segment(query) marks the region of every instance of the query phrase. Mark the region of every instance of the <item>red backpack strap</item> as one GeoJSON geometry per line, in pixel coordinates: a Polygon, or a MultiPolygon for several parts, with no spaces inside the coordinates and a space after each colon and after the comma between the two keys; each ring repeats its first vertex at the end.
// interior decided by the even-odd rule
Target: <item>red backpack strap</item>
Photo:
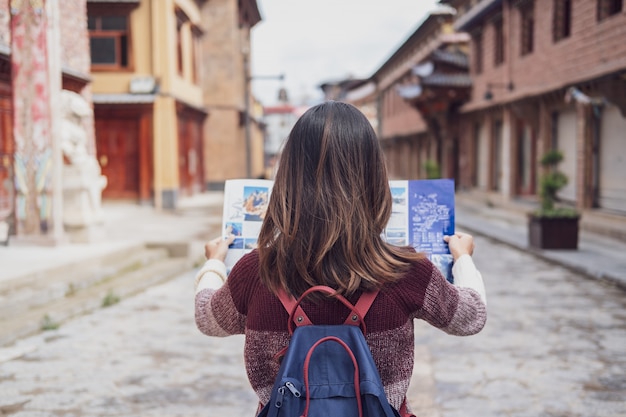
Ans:
{"type": "Polygon", "coordinates": [[[294,307],[296,307],[295,312],[293,316],[293,320],[296,326],[305,325],[311,325],[312,323],[301,307],[293,297],[289,294],[282,288],[279,290],[277,295],[286,310],[289,315],[294,311],[294,307]]]}
{"type": "Polygon", "coordinates": [[[345,324],[359,324],[359,315],[363,320],[378,294],[380,289],[375,290],[370,292],[364,292],[360,297],[357,302],[354,306],[354,310],[359,314],[354,314],[351,312],[344,323],[345,324]]]}
{"type": "Polygon", "coordinates": [[[400,417],[416,417],[415,414],[412,413],[408,411],[408,407],[406,397],[405,397],[399,410],[398,409],[400,417]]]}
{"type": "MultiPolygon", "coordinates": [[[[278,291],[277,295],[287,312],[293,317],[293,321],[296,326],[309,325],[313,324],[299,304],[308,293],[315,291],[320,291],[330,293],[335,292],[331,288],[319,286],[310,288],[297,301],[282,288],[278,291]]],[[[353,307],[343,296],[337,296],[337,298],[352,310],[343,324],[356,325],[360,325],[379,292],[379,289],[369,292],[364,292],[353,307]]],[[[364,322],[362,326],[364,329],[364,322]]]]}

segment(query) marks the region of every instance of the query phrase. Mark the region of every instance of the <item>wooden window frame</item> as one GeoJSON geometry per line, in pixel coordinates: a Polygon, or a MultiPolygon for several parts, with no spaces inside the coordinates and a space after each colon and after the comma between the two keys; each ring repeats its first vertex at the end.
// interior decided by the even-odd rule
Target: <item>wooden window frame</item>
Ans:
{"type": "Polygon", "coordinates": [[[553,13],[553,42],[558,42],[571,36],[572,18],[572,0],[554,0],[553,4],[554,8],[553,13]]]}
{"type": "Polygon", "coordinates": [[[494,66],[496,67],[502,65],[505,61],[505,53],[504,30],[504,23],[502,15],[500,14],[493,19],[494,41],[494,66]]]}
{"type": "Polygon", "coordinates": [[[87,2],[87,15],[90,19],[95,18],[101,21],[102,17],[120,16],[126,19],[126,31],[109,31],[89,30],[89,39],[91,43],[92,36],[98,37],[111,38],[112,36],[116,38],[116,64],[91,63],[91,70],[95,72],[102,71],[133,71],[134,67],[132,41],[132,35],[131,14],[134,9],[138,7],[140,2],[117,3],[103,2],[104,3],[92,2],[87,2]],[[121,65],[121,37],[126,35],[126,66],[121,65]]]}
{"type": "Polygon", "coordinates": [[[189,21],[189,19],[185,13],[180,9],[176,7],[175,11],[176,27],[176,53],[177,71],[180,77],[184,77],[184,68],[185,70],[184,62],[183,39],[183,28],[189,21]]]}
{"type": "Polygon", "coordinates": [[[597,21],[600,22],[611,17],[620,13],[624,10],[623,0],[597,0],[597,21]]]}
{"type": "Polygon", "coordinates": [[[477,74],[482,74],[484,69],[484,54],[483,30],[478,30],[472,33],[473,55],[473,62],[474,72],[477,74]]]}
{"type": "Polygon", "coordinates": [[[202,60],[202,39],[203,33],[196,25],[192,25],[191,29],[192,35],[192,81],[196,84],[200,84],[201,81],[200,76],[201,72],[200,67],[202,60]]]}
{"type": "Polygon", "coordinates": [[[521,42],[520,49],[520,55],[523,56],[530,54],[534,51],[534,31],[535,27],[534,6],[534,0],[529,0],[519,5],[520,21],[520,38],[521,42]]]}

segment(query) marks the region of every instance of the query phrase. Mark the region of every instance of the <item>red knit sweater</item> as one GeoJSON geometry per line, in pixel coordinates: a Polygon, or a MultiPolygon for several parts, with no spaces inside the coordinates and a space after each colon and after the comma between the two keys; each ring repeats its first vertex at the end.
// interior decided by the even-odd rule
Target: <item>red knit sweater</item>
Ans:
{"type": "MultiPolygon", "coordinates": [[[[447,333],[455,335],[470,335],[479,332],[486,322],[486,308],[477,292],[468,288],[460,288],[448,283],[435,266],[426,258],[419,262],[399,281],[383,288],[375,300],[365,318],[367,332],[366,339],[370,347],[391,405],[399,408],[406,394],[413,369],[414,341],[413,318],[422,319],[447,333]]],[[[258,251],[253,251],[245,256],[234,266],[225,285],[218,290],[204,289],[195,296],[195,314],[197,327],[206,335],[221,337],[236,334],[245,334],[245,360],[249,381],[263,404],[268,402],[279,365],[274,358],[275,354],[288,345],[289,335],[287,327],[288,315],[278,298],[270,292],[260,281],[258,251]]],[[[349,312],[340,302],[326,301],[320,303],[303,303],[303,309],[314,324],[342,324],[349,312]]],[[[361,294],[354,294],[349,300],[354,303],[361,294]]]]}

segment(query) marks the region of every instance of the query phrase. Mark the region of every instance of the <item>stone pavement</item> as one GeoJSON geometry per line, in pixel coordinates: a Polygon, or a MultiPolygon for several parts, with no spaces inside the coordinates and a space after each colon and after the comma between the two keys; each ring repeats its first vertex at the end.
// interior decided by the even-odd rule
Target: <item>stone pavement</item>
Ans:
{"type": "MultiPolygon", "coordinates": [[[[624,272],[624,242],[583,232],[579,251],[527,251],[524,218],[519,213],[470,201],[459,195],[457,202],[457,228],[477,235],[476,262],[485,277],[489,303],[488,325],[481,334],[467,338],[452,337],[417,323],[416,362],[409,398],[421,417],[459,417],[469,415],[526,417],[547,416],[571,416],[626,417],[625,304],[622,291],[604,282],[620,285],[624,272]]],[[[193,323],[192,270],[120,303],[64,323],[58,330],[48,331],[0,349],[0,413],[18,417],[59,416],[197,416],[234,414],[252,415],[255,400],[243,370],[241,337],[218,339],[201,336],[193,323]]],[[[189,241],[192,256],[201,257],[203,241],[219,233],[221,193],[206,193],[184,202],[180,210],[170,213],[131,204],[106,204],[105,239],[97,243],[46,248],[12,247],[0,248],[0,279],[11,279],[82,257],[94,257],[130,241],[189,241]]]]}
{"type": "MultiPolygon", "coordinates": [[[[626,417],[626,301],[621,290],[601,282],[587,279],[572,271],[478,235],[475,261],[485,277],[488,300],[488,323],[480,334],[468,337],[449,336],[421,321],[416,322],[416,363],[409,393],[409,402],[419,417],[626,417]]],[[[10,348],[0,348],[0,414],[15,417],[88,417],[105,416],[128,417],[189,417],[234,415],[253,416],[256,399],[246,378],[243,362],[243,340],[241,336],[222,338],[207,337],[199,333],[193,321],[193,270],[112,306],[67,322],[58,329],[22,339],[10,348]]]]}
{"type": "Polygon", "coordinates": [[[168,282],[156,286],[136,296],[123,300],[118,304],[72,320],[55,330],[21,340],[13,346],[0,351],[0,414],[15,417],[86,417],[107,416],[128,417],[223,416],[230,415],[253,416],[257,399],[247,381],[243,363],[243,337],[233,337],[221,339],[205,337],[194,327],[193,272],[188,272],[168,282]]]}
{"type": "Polygon", "coordinates": [[[416,346],[428,347],[434,381],[434,410],[422,417],[626,417],[626,301],[623,290],[603,281],[590,279],[575,271],[482,236],[477,236],[474,259],[486,282],[488,318],[485,328],[479,334],[468,337],[451,337],[420,321],[416,321],[416,346]]]}

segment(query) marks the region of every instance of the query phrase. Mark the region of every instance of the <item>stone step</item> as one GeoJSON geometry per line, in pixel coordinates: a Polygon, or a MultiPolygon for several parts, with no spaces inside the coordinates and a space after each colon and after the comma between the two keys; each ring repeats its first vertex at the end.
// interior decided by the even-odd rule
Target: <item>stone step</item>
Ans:
{"type": "Polygon", "coordinates": [[[3,314],[0,318],[0,346],[6,346],[24,337],[38,333],[46,328],[57,326],[74,317],[91,312],[115,303],[140,292],[151,286],[175,277],[195,266],[188,257],[169,257],[166,248],[144,248],[132,251],[118,260],[109,259],[107,273],[93,273],[86,275],[69,275],[67,279],[58,278],[52,287],[56,286],[65,290],[56,289],[55,297],[49,297],[45,303],[40,299],[35,302],[23,301],[24,289],[17,291],[27,308],[17,308],[16,303],[10,302],[16,310],[12,311],[2,304],[3,314]],[[71,292],[67,291],[69,283],[76,283],[71,292]]]}
{"type": "Polygon", "coordinates": [[[15,279],[0,282],[0,319],[16,315],[37,307],[71,295],[77,292],[125,272],[139,269],[148,264],[168,256],[168,249],[159,247],[147,248],[141,244],[125,247],[121,247],[113,251],[53,268],[47,271],[28,274],[15,279]]]}

